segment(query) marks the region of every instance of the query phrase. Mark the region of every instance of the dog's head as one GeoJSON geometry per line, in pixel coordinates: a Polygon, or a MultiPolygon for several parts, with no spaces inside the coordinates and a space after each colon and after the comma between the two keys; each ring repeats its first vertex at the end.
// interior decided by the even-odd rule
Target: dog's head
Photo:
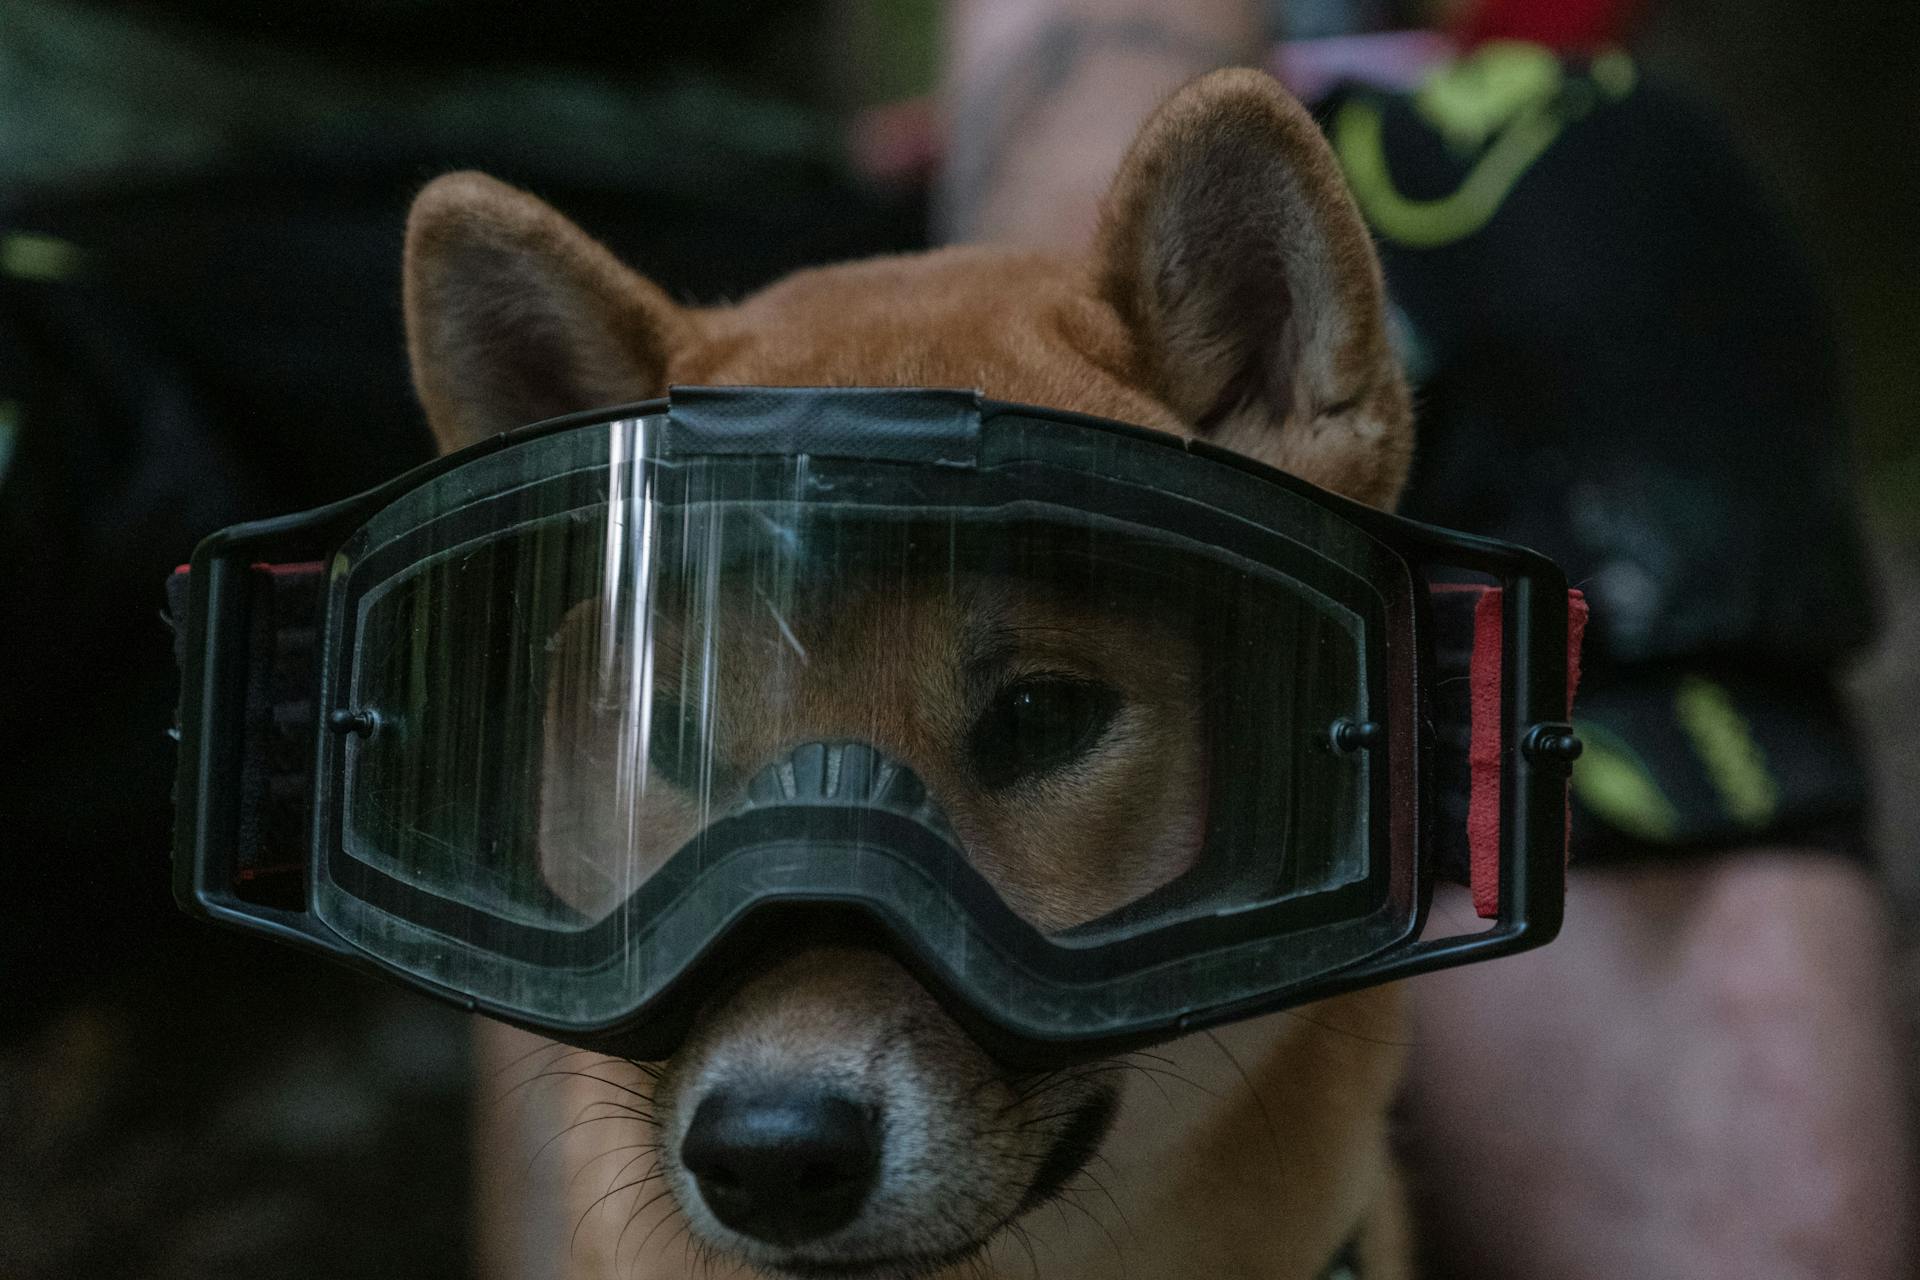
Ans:
{"type": "MultiPolygon", "coordinates": [[[[443,177],[420,195],[409,227],[406,307],[416,384],[443,450],[567,411],[661,396],[670,384],[954,386],[1206,438],[1366,503],[1390,505],[1403,482],[1410,446],[1408,397],[1388,349],[1378,265],[1336,166],[1308,116],[1265,75],[1237,70],[1204,77],[1171,99],[1144,128],[1114,182],[1097,245],[1086,262],[970,247],[801,272],[730,308],[681,308],[538,200],[476,174],[443,177]]],[[[732,772],[743,776],[793,742],[861,736],[913,766],[940,800],[965,848],[1016,908],[1047,929],[1082,921],[1179,873],[1196,843],[1204,764],[1190,634],[1161,617],[1091,608],[1068,592],[981,580],[938,596],[876,591],[769,630],[764,611],[742,610],[720,642],[769,656],[718,694],[732,772]]],[[[902,968],[874,950],[825,946],[793,952],[710,1000],[687,1043],[662,1070],[654,1100],[667,1182],[699,1236],[768,1270],[798,1275],[904,1276],[960,1259],[1067,1182],[1098,1147],[1119,1103],[1108,1077],[1093,1071],[1038,1080],[1007,1072],[980,1050],[902,968]]],[[[591,723],[549,723],[544,785],[553,796],[584,774],[575,764],[605,752],[591,723]]],[[[580,846],[603,838],[589,821],[543,837],[580,846]]]]}

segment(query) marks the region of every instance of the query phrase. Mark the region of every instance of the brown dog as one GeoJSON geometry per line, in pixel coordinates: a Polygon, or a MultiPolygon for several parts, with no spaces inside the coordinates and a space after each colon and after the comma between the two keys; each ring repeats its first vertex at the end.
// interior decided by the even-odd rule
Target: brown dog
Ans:
{"type": "MultiPolygon", "coordinates": [[[[1320,1277],[1350,1241],[1369,1280],[1406,1275],[1406,1240],[1385,1122],[1401,1069],[1399,999],[1377,988],[1105,1064],[1039,1077],[1010,1075],[974,1045],[902,968],[875,952],[819,947],[769,967],[712,1004],[671,1062],[637,1065],[583,1056],[490,1028],[483,1057],[504,1065],[483,1098],[482,1187],[489,1269],[505,1275],[682,1276],[702,1264],[805,1277],[959,1275],[1320,1277]],[[825,1080],[879,1116],[884,1149],[855,1217],[821,1236],[752,1228],[710,1209],[708,1174],[688,1167],[689,1132],[700,1102],[747,1078],[825,1080]]],[[[1331,155],[1304,111],[1263,74],[1229,70],[1188,85],[1147,123],[1115,181],[1090,262],[968,247],[801,272],[730,308],[682,309],[538,200],[479,175],[448,175],[420,195],[409,226],[406,307],[416,385],[444,450],[562,412],[660,396],[670,384],[955,386],[1207,438],[1361,501],[1386,506],[1398,496],[1410,448],[1408,397],[1387,346],[1378,264],[1331,155]]],[[[998,616],[1044,620],[1049,665],[1096,665],[1115,689],[1127,732],[1104,734],[1065,786],[987,795],[957,767],[939,665],[957,622],[909,596],[868,601],[806,637],[816,673],[859,662],[866,731],[880,705],[887,749],[913,762],[1016,905],[1042,923],[1070,923],[1169,875],[1154,851],[1190,846],[1195,772],[1165,765],[1197,754],[1184,704],[1184,638],[1154,619],[1079,616],[1069,603],[984,589],[998,616]]],[[[751,686],[722,694],[766,744],[836,733],[831,679],[774,707],[751,686]]],[[[546,787],[566,788],[572,753],[592,750],[590,726],[549,725],[546,787]]],[[[592,841],[590,825],[546,838],[592,841]]]]}

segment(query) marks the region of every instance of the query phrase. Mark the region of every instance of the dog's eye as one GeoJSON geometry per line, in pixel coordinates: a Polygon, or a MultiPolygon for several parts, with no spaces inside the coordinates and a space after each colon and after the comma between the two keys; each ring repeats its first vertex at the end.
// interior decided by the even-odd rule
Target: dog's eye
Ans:
{"type": "Polygon", "coordinates": [[[676,701],[656,695],[651,705],[648,764],[652,771],[676,787],[691,790],[698,786],[707,745],[702,722],[676,701]]]}
{"type": "Polygon", "coordinates": [[[998,789],[1056,770],[1086,752],[1105,732],[1119,707],[1119,694],[1110,687],[1086,680],[1058,676],[1041,676],[1021,680],[1002,690],[976,722],[970,734],[969,747],[976,776],[989,788],[998,789]]]}

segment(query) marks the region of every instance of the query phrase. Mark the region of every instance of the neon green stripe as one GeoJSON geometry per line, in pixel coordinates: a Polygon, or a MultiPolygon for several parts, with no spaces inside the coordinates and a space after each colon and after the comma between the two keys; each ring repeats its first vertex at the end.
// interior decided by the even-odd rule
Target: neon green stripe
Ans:
{"type": "Polygon", "coordinates": [[[64,280],[78,273],[81,268],[84,255],[77,246],[56,237],[32,233],[12,233],[0,237],[0,273],[14,278],[45,282],[64,280]]]}
{"type": "Polygon", "coordinates": [[[1722,685],[1695,676],[1683,680],[1674,697],[1676,718],[1690,738],[1728,815],[1748,826],[1763,826],[1777,813],[1779,805],[1779,788],[1771,775],[1762,749],[1753,737],[1749,726],[1722,685]]]}
{"type": "Polygon", "coordinates": [[[1573,771],[1572,784],[1575,795],[1585,807],[1608,824],[1632,836],[1649,841],[1672,840],[1680,825],[1677,810],[1663,792],[1640,757],[1618,736],[1590,722],[1580,722],[1577,731],[1585,748],[1573,771]]]}
{"type": "Polygon", "coordinates": [[[1623,51],[1616,49],[1606,51],[1596,56],[1590,66],[1589,75],[1608,97],[1616,100],[1627,96],[1637,84],[1637,69],[1631,57],[1623,51]]]}
{"type": "Polygon", "coordinates": [[[1638,78],[1632,59],[1616,49],[1596,56],[1586,76],[1568,79],[1556,54],[1535,44],[1501,41],[1432,75],[1414,97],[1414,106],[1427,123],[1459,153],[1484,152],[1453,194],[1430,200],[1409,199],[1396,187],[1385,158],[1383,112],[1378,104],[1358,97],[1342,106],[1335,117],[1332,140],[1358,202],[1376,232],[1383,238],[1411,248],[1434,248],[1464,239],[1483,228],[1569,121],[1585,116],[1602,99],[1618,100],[1631,92],[1638,78]]]}
{"type": "Polygon", "coordinates": [[[1498,132],[1528,110],[1553,101],[1565,81],[1559,56],[1537,44],[1507,41],[1487,44],[1470,56],[1438,70],[1423,83],[1413,98],[1415,108],[1456,150],[1469,155],[1483,148],[1498,132]]]}
{"type": "Polygon", "coordinates": [[[1433,248],[1456,242],[1479,231],[1489,222],[1524,174],[1557,137],[1566,123],[1557,112],[1537,105],[1512,122],[1499,136],[1453,194],[1433,200],[1412,200],[1399,192],[1388,169],[1384,150],[1382,113],[1376,104],[1356,98],[1341,107],[1334,120],[1333,142],[1361,210],[1379,236],[1411,248],[1433,248]]]}

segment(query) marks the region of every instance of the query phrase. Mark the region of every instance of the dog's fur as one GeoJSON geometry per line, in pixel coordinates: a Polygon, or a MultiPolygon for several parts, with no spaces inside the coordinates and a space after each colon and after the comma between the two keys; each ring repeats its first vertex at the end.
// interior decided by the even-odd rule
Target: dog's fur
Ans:
{"type": "MultiPolygon", "coordinates": [[[[1405,1275],[1406,1246],[1385,1121],[1401,1067],[1399,998],[1380,988],[1178,1042],[1154,1054],[1040,1078],[1012,1076],[978,1049],[902,969],[876,952],[822,946],[779,961],[711,1004],[672,1061],[635,1067],[538,1051],[515,1070],[531,1077],[545,1064],[614,1082],[573,1080],[531,1121],[498,1103],[481,1147],[495,1228],[558,1216],[579,1234],[526,1232],[491,1264],[511,1273],[679,1277],[699,1259],[787,1275],[1314,1276],[1356,1231],[1368,1280],[1405,1275]],[[887,1118],[881,1182],[854,1222],[821,1240],[783,1248],[733,1232],[707,1211],[677,1152],[694,1106],[716,1083],[752,1075],[818,1079],[866,1100],[887,1118]],[[510,1180],[519,1138],[556,1119],[572,1170],[606,1172],[546,1187],[510,1180]]],[[[1387,346],[1378,264],[1334,162],[1309,117],[1265,75],[1233,70],[1202,78],[1173,97],[1144,128],[1114,182],[1097,244],[1086,262],[968,247],[801,272],[729,308],[683,309],[538,200],[477,174],[448,175],[421,193],[408,230],[405,302],[416,385],[443,450],[561,412],[661,395],[670,384],[955,386],[1207,438],[1367,503],[1393,503],[1411,451],[1408,398],[1387,346]]],[[[830,659],[760,727],[765,744],[836,733],[834,687],[859,686],[861,725],[922,772],[1015,904],[1043,923],[1069,923],[1166,876],[1153,851],[1189,846],[1199,771],[1165,767],[1199,752],[1181,711],[1184,639],[1156,620],[1076,616],[1070,602],[993,595],[995,618],[1045,619],[1053,663],[1094,662],[1122,692],[1126,725],[1068,785],[1013,800],[984,794],[942,761],[953,752],[938,654],[950,665],[955,621],[911,595],[842,611],[808,651],[860,663],[861,681],[832,680],[830,659]]],[[[562,786],[583,732],[549,726],[548,787],[562,786]]],[[[769,706],[764,689],[741,688],[739,705],[769,706]]]]}

